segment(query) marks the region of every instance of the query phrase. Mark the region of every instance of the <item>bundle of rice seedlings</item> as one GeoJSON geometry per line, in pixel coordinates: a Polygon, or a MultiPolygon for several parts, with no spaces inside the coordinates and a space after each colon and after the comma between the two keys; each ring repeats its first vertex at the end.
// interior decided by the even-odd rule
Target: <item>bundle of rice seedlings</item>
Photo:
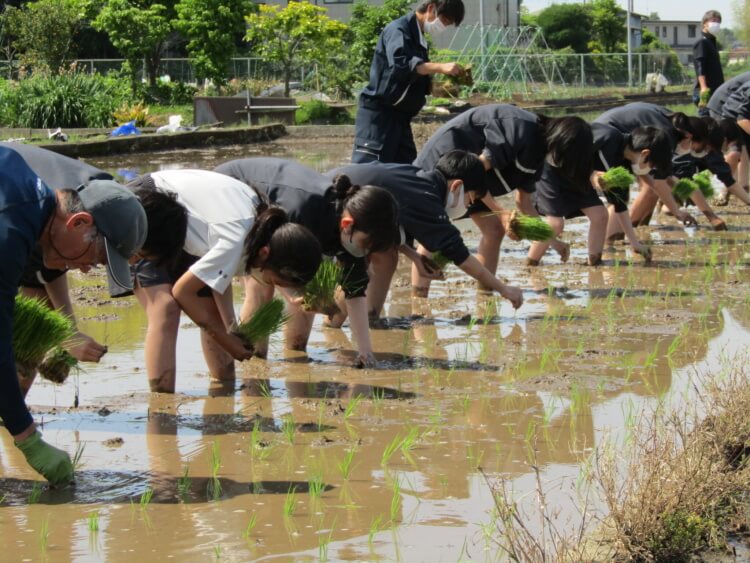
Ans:
{"type": "Polygon", "coordinates": [[[551,226],[543,220],[538,217],[532,217],[520,213],[514,212],[511,217],[510,228],[514,235],[520,239],[534,241],[546,241],[554,238],[554,232],[551,226]]]}
{"type": "Polygon", "coordinates": [[[676,183],[672,189],[673,194],[676,199],[682,202],[686,201],[694,191],[699,189],[698,184],[692,180],[683,178],[676,183]]]}
{"type": "Polygon", "coordinates": [[[265,339],[275,332],[288,320],[288,316],[284,312],[284,302],[278,298],[273,298],[269,302],[265,303],[253,314],[249,320],[239,325],[236,330],[236,334],[248,343],[252,345],[265,339]]]}
{"type": "Polygon", "coordinates": [[[70,374],[70,369],[78,366],[78,360],[67,351],[61,347],[57,347],[47,354],[38,368],[39,374],[45,379],[57,384],[61,384],[65,382],[70,374]]]}
{"type": "Polygon", "coordinates": [[[340,285],[343,271],[340,266],[331,260],[323,260],[320,264],[314,278],[307,283],[302,301],[302,306],[309,311],[316,311],[328,315],[334,315],[340,311],[336,303],[336,288],[340,285]]]}
{"type": "Polygon", "coordinates": [[[429,258],[442,270],[449,264],[453,261],[448,258],[440,251],[435,251],[429,258]]]}
{"type": "Polygon", "coordinates": [[[697,185],[704,197],[708,198],[712,198],[714,195],[714,190],[712,182],[712,174],[710,170],[705,170],[694,175],[692,179],[697,185]]]}
{"type": "Polygon", "coordinates": [[[602,175],[599,182],[602,189],[606,191],[612,189],[625,189],[630,187],[635,181],[635,178],[625,167],[619,166],[610,169],[602,175]]]}
{"type": "Polygon", "coordinates": [[[25,370],[33,372],[42,361],[48,352],[73,336],[75,332],[74,326],[71,320],[57,311],[51,310],[40,300],[17,295],[15,299],[12,344],[16,362],[19,366],[19,371],[23,374],[25,370]]]}
{"type": "Polygon", "coordinates": [[[450,75],[446,76],[446,79],[449,83],[460,86],[466,86],[471,87],[474,83],[473,79],[472,66],[471,64],[464,66],[463,72],[456,76],[450,75]]]}

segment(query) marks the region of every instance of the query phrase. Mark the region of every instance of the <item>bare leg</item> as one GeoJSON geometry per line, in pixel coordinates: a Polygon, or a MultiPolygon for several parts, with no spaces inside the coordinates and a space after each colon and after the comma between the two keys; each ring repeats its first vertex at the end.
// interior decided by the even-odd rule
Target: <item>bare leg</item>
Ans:
{"type": "MultiPolygon", "coordinates": [[[[428,297],[431,281],[431,280],[420,275],[419,271],[415,264],[412,262],[411,273],[412,295],[418,297],[428,297]]],[[[421,255],[426,256],[430,256],[430,252],[420,244],[417,245],[417,252],[421,255]]]]}
{"type": "MultiPolygon", "coordinates": [[[[201,330],[201,339],[204,356],[211,376],[215,380],[224,381],[235,379],[235,370],[234,359],[211,337],[205,331],[201,330]]],[[[222,319],[225,328],[229,330],[234,319],[234,313],[232,305],[232,291],[231,286],[222,294],[212,291],[213,298],[205,298],[207,308],[222,319]]]]}
{"type": "Polygon", "coordinates": [[[176,376],[176,345],[181,309],[172,296],[170,284],[161,284],[144,288],[137,285],[134,291],[136,297],[146,312],[148,323],[144,346],[146,370],[151,392],[174,393],[176,376]]]}
{"type": "Polygon", "coordinates": [[[718,231],[727,230],[726,224],[722,219],[718,217],[708,203],[700,190],[695,190],[690,196],[690,198],[696,206],[704,215],[708,219],[714,230],[718,231]]]}
{"type": "Polygon", "coordinates": [[[580,210],[586,215],[590,222],[588,237],[588,243],[589,265],[595,266],[601,263],[601,257],[604,244],[608,218],[607,209],[601,205],[597,205],[580,210]]]}
{"type": "Polygon", "coordinates": [[[499,258],[499,253],[502,241],[505,234],[505,230],[497,216],[480,213],[469,216],[479,228],[481,233],[477,254],[477,258],[484,267],[494,275],[496,274],[499,258]]]}
{"type": "Polygon", "coordinates": [[[305,351],[315,318],[315,314],[304,310],[300,305],[292,304],[287,303],[287,312],[290,316],[285,327],[285,332],[286,348],[290,350],[305,351]]]}
{"type": "Polygon", "coordinates": [[[645,177],[639,175],[638,179],[640,187],[640,191],[634,200],[630,208],[630,213],[631,221],[634,226],[639,226],[642,224],[647,224],[651,216],[658,201],[658,196],[654,191],[650,180],[645,180],[645,177]]]}
{"type": "Polygon", "coordinates": [[[747,187],[750,180],[749,176],[750,166],[750,155],[748,155],[748,151],[747,147],[743,145],[742,151],[742,155],[738,167],[737,176],[737,180],[742,188],[747,192],[747,187]]]}
{"type": "MultiPolygon", "coordinates": [[[[243,281],[245,288],[245,298],[240,313],[240,321],[243,322],[249,319],[256,310],[263,304],[271,300],[273,296],[274,290],[274,286],[263,286],[250,276],[244,276],[243,281]]],[[[266,358],[268,350],[268,341],[267,339],[262,342],[255,343],[254,348],[256,357],[266,358]]]]}
{"type": "Polygon", "coordinates": [[[519,189],[516,189],[515,194],[516,206],[520,212],[526,215],[534,216],[538,216],[538,213],[533,203],[533,198],[532,194],[519,189]]]}
{"type": "MultiPolygon", "coordinates": [[[[536,241],[531,244],[527,257],[527,265],[532,266],[537,266],[550,246],[551,241],[536,241]]],[[[546,216],[544,219],[552,228],[557,238],[563,231],[565,221],[563,217],[546,216]]]]}
{"type": "Polygon", "coordinates": [[[392,278],[397,268],[399,256],[397,249],[388,251],[372,253],[370,256],[370,281],[368,285],[367,291],[368,313],[371,318],[378,318],[382,312],[383,307],[389,290],[392,278]]]}

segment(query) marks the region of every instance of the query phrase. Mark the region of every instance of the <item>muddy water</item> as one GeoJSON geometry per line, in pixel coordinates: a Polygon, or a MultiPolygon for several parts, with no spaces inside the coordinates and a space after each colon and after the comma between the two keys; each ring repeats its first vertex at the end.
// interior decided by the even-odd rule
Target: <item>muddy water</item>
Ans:
{"type": "MultiPolygon", "coordinates": [[[[524,502],[533,501],[535,480],[531,462],[539,467],[549,502],[562,507],[560,522],[575,521],[575,488],[581,462],[602,442],[624,433],[637,412],[664,400],[681,401],[692,391],[696,373],[717,369],[750,343],[748,215],[744,209],[731,207],[725,211],[731,229],[726,233],[676,228],[670,219],[641,232],[654,245],[655,266],[644,267],[619,245],[598,269],[583,267],[585,224],[574,220],[566,237],[575,243],[569,265],[549,255],[542,268],[524,268],[525,243],[506,243],[501,258],[502,275],[525,288],[525,305],[518,311],[478,290],[452,266],[446,282],[434,284],[430,300],[411,300],[406,265],[401,265],[387,306],[384,326],[372,332],[380,369],[363,371],[348,367],[353,356],[349,330],[329,330],[316,324],[307,354],[285,352],[281,333],[274,337],[269,361],[247,361],[234,384],[223,386],[209,382],[196,328],[185,317],[178,341],[178,395],[150,395],[142,364],[145,317],[134,300],[112,301],[106,296],[102,276],[75,276],[75,302],[82,329],[110,346],[110,354],[61,386],[38,381],[27,398],[49,441],[71,452],[84,448],[75,487],[54,491],[43,486],[3,432],[0,436],[0,531],[12,560],[90,561],[233,560],[379,560],[434,561],[503,559],[495,543],[492,487],[503,481],[524,502]],[[389,446],[406,438],[406,445],[388,456],[389,446]]],[[[321,170],[347,161],[350,141],[288,139],[261,147],[182,152],[91,161],[95,165],[124,175],[169,167],[210,166],[254,153],[299,158],[321,170]]],[[[467,241],[476,247],[477,233],[464,222],[467,241]]]]}

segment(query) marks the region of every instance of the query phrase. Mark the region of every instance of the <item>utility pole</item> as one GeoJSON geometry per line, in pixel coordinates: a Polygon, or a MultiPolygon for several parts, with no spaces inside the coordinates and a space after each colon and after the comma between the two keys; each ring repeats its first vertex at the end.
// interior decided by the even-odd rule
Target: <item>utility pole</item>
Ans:
{"type": "Polygon", "coordinates": [[[481,74],[480,79],[485,82],[486,72],[486,65],[487,61],[485,59],[486,54],[485,41],[485,37],[484,30],[485,32],[484,15],[484,0],[479,0],[479,6],[480,14],[479,12],[480,35],[480,51],[481,63],[479,68],[481,69],[481,74]]]}
{"type": "Polygon", "coordinates": [[[626,15],[627,21],[626,25],[627,35],[627,53],[628,75],[628,83],[629,87],[633,87],[633,76],[632,53],[632,42],[631,19],[631,14],[633,10],[633,0],[626,0],[627,6],[626,15]]]}

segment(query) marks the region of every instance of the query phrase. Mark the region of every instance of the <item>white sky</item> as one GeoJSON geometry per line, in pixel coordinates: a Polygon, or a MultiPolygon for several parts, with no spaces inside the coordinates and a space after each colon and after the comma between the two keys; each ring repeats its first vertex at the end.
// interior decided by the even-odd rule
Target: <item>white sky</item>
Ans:
{"type": "MultiPolygon", "coordinates": [[[[657,12],[662,19],[695,20],[699,22],[707,9],[715,9],[721,12],[724,25],[728,27],[733,27],[733,0],[634,0],[634,11],[647,15],[652,12],[657,12]]],[[[527,7],[531,12],[535,12],[554,3],[565,3],[567,0],[523,0],[523,6],[527,7]]],[[[624,0],[616,0],[624,9],[626,5],[624,0]]]]}

